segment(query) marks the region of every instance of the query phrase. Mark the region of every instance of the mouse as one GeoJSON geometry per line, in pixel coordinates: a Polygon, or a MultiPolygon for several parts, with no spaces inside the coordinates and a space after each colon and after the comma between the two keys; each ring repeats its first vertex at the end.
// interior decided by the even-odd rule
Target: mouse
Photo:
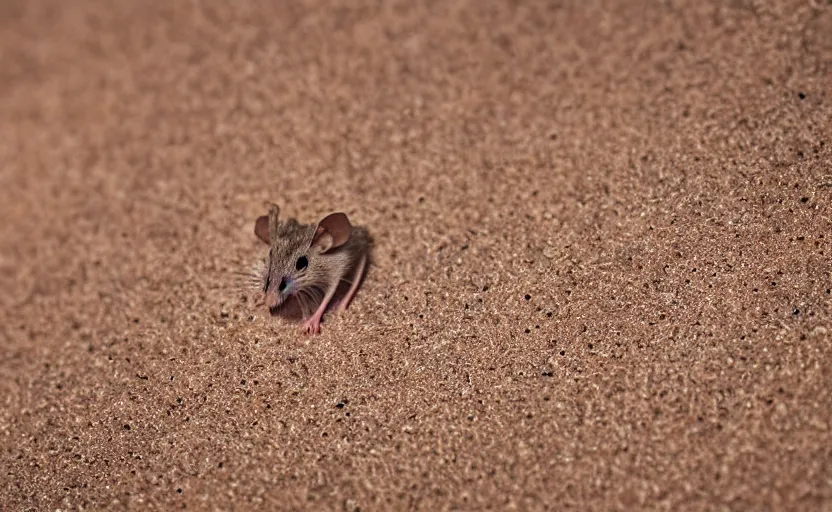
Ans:
{"type": "Polygon", "coordinates": [[[323,316],[342,284],[349,284],[349,289],[337,305],[336,312],[343,313],[348,308],[367,272],[370,261],[372,238],[365,227],[352,224],[344,212],[331,213],[315,224],[303,224],[294,218],[280,220],[280,209],[277,204],[268,203],[268,215],[259,216],[255,221],[254,232],[257,238],[269,246],[268,259],[259,276],[265,305],[272,315],[279,315],[293,303],[300,310],[302,322],[301,329],[310,335],[320,333],[323,316]]]}

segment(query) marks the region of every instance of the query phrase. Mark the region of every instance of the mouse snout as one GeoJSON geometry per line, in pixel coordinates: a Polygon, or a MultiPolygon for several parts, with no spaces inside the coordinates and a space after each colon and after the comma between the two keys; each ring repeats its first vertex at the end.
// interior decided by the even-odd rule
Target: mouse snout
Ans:
{"type": "Polygon", "coordinates": [[[277,307],[281,303],[280,296],[275,290],[271,289],[266,292],[265,297],[265,304],[268,309],[273,309],[277,307]]]}
{"type": "Polygon", "coordinates": [[[265,305],[270,309],[274,309],[282,304],[283,300],[290,288],[291,283],[290,279],[284,276],[277,287],[269,287],[265,295],[265,305]]]}

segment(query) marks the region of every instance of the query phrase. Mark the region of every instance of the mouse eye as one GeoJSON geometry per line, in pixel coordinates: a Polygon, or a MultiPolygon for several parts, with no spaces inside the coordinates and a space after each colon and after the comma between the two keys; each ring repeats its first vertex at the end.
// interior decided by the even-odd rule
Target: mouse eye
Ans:
{"type": "Polygon", "coordinates": [[[308,265],[308,261],[306,256],[302,256],[297,260],[296,265],[296,270],[304,270],[308,265]]]}

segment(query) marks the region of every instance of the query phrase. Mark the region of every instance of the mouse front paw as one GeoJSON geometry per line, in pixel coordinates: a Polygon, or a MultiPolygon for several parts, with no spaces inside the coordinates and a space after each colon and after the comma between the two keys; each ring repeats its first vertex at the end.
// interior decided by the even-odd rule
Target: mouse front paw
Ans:
{"type": "Polygon", "coordinates": [[[305,333],[309,335],[316,334],[320,334],[320,317],[314,316],[307,320],[302,324],[301,328],[305,333]]]}

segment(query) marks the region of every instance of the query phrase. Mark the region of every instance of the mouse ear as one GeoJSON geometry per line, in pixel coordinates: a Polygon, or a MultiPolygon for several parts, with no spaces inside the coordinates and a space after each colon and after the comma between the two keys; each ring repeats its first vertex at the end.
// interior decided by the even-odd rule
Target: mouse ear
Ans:
{"type": "Polygon", "coordinates": [[[265,215],[257,218],[255,224],[254,231],[257,237],[267,244],[270,244],[269,221],[269,217],[265,215]]]}
{"type": "Polygon", "coordinates": [[[269,213],[270,214],[258,217],[255,223],[254,231],[257,237],[261,239],[265,244],[270,244],[272,239],[276,238],[277,232],[279,213],[279,207],[275,204],[271,203],[269,206],[269,213]]]}
{"type": "Polygon", "coordinates": [[[343,245],[350,237],[352,227],[348,218],[345,214],[340,212],[331,214],[326,217],[318,223],[315,236],[311,246],[317,246],[321,252],[325,252],[343,245]]]}

